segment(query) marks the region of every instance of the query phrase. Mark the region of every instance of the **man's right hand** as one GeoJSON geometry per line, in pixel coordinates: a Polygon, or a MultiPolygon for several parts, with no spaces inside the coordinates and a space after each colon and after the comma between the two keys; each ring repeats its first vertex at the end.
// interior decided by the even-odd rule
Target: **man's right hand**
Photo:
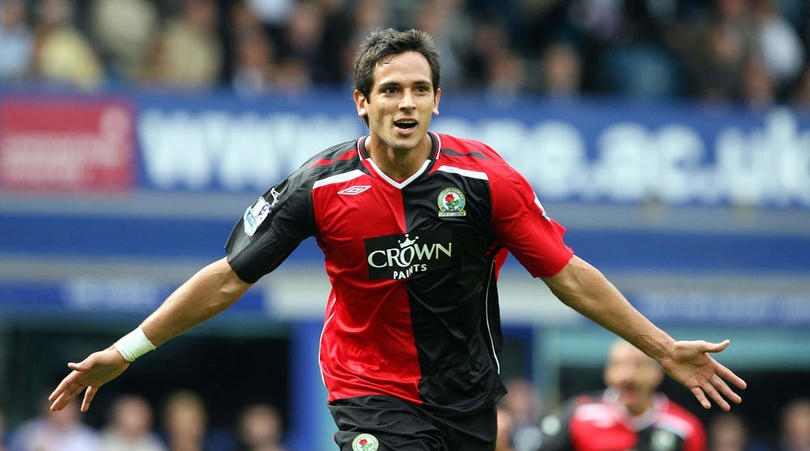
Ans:
{"type": "Polygon", "coordinates": [[[51,403],[51,411],[60,410],[66,406],[78,395],[83,391],[85,392],[81,408],[81,412],[86,412],[99,388],[106,383],[117,377],[127,369],[130,365],[113,345],[103,351],[95,352],[79,363],[68,363],[68,367],[73,371],[65,377],[48,398],[51,403]]]}

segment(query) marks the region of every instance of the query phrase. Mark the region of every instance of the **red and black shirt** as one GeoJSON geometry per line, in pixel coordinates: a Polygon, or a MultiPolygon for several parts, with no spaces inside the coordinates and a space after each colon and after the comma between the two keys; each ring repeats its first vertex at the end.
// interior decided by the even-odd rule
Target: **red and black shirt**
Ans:
{"type": "Polygon", "coordinates": [[[541,451],[573,450],[578,451],[612,451],[623,450],[646,451],[705,451],[707,446],[704,428],[698,419],[682,407],[671,401],[663,395],[657,395],[651,409],[640,416],[634,416],[621,404],[617,400],[617,395],[610,389],[596,396],[585,395],[575,398],[563,409],[558,423],[551,427],[552,418],[548,418],[543,421],[544,429],[555,429],[543,442],[541,451]]]}
{"type": "Polygon", "coordinates": [[[554,275],[565,266],[573,254],[561,239],[565,229],[546,216],[530,185],[494,151],[480,142],[429,132],[433,151],[419,171],[404,181],[393,180],[377,168],[364,147],[365,138],[336,145],[315,156],[285,180],[268,190],[243,216],[226,244],[228,261],[241,280],[253,283],[280,264],[303,239],[313,235],[324,253],[326,269],[332,288],[328,299],[320,348],[320,365],[330,401],[362,395],[388,395],[447,411],[470,412],[491,406],[505,391],[498,375],[502,340],[496,285],[497,273],[509,250],[534,277],[554,275]]]}

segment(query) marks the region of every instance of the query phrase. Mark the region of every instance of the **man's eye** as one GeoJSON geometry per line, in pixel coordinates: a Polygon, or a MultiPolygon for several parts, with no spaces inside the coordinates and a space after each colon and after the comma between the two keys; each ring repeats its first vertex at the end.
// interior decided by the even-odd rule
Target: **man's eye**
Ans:
{"type": "Polygon", "coordinates": [[[391,94],[396,92],[398,90],[394,87],[386,87],[383,92],[387,94],[391,94]]]}

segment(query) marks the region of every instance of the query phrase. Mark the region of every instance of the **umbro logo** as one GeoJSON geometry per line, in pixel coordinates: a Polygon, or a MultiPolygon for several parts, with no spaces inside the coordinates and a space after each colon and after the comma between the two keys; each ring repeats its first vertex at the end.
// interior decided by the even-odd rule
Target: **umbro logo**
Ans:
{"type": "Polygon", "coordinates": [[[347,195],[356,195],[361,193],[371,188],[371,185],[356,185],[342,190],[338,192],[338,194],[347,195]]]}

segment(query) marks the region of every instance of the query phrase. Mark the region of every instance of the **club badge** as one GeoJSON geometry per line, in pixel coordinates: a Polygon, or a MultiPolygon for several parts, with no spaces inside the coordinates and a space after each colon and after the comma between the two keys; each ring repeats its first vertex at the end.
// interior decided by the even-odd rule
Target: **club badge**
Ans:
{"type": "Polygon", "coordinates": [[[370,434],[366,433],[362,433],[357,435],[352,442],[352,450],[357,451],[377,451],[379,446],[379,442],[376,437],[370,434]]]}
{"type": "Polygon", "coordinates": [[[437,199],[437,200],[439,210],[438,217],[457,217],[466,216],[466,212],[464,208],[466,203],[465,197],[461,190],[454,187],[450,187],[441,191],[437,199]]]}

